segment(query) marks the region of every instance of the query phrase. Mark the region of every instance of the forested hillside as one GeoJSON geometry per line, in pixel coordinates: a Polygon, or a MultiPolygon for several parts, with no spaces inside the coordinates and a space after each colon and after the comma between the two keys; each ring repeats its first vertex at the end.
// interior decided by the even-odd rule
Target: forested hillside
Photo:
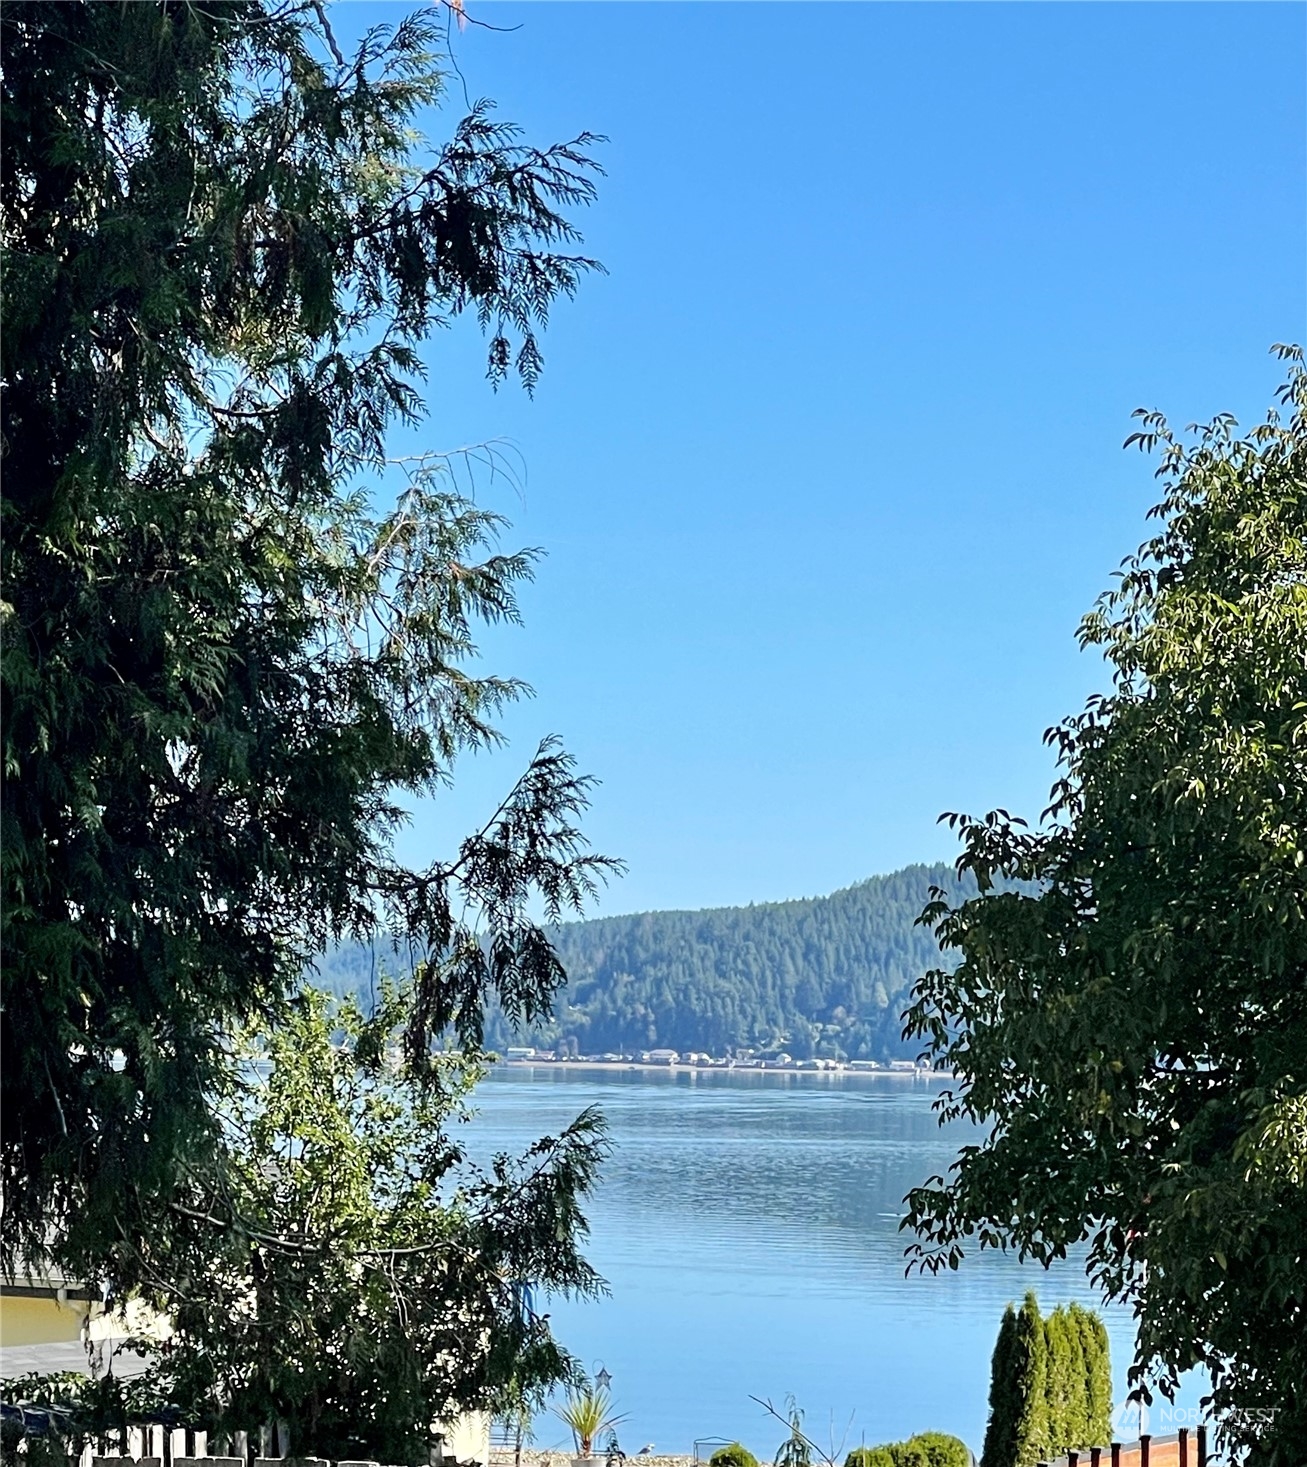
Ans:
{"type": "MultiPolygon", "coordinates": [[[[941,957],[929,932],[915,925],[932,885],[959,890],[953,867],[915,865],[818,898],[698,911],[651,912],[562,925],[551,934],[570,978],[550,1021],[524,1033],[512,1033],[499,1013],[490,1014],[486,1037],[492,1049],[523,1041],[583,1054],[665,1047],[722,1054],[737,1048],[784,1049],[796,1057],[896,1058],[914,1053],[901,1039],[899,1015],[909,986],[941,957]]],[[[323,964],[322,977],[339,991],[356,987],[366,994],[376,967],[369,954],[354,948],[335,954],[323,964]]]]}

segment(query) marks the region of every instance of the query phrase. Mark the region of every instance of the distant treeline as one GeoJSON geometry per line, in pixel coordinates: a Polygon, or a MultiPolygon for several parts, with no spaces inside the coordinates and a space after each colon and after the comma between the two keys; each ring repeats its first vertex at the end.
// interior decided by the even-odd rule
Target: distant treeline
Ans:
{"type": "MultiPolygon", "coordinates": [[[[942,959],[930,931],[915,925],[933,885],[957,893],[961,888],[951,865],[915,865],[818,898],[696,911],[655,912],[564,924],[553,931],[556,948],[570,978],[549,1021],[515,1033],[497,1011],[487,1015],[486,1042],[492,1050],[523,1043],[579,1054],[625,1053],[658,1047],[723,1054],[747,1047],[761,1053],[784,1050],[796,1058],[889,1059],[911,1057],[915,1047],[903,1044],[899,1016],[912,983],[942,959]]],[[[365,949],[343,948],[322,961],[319,979],[337,992],[358,991],[366,1000],[381,962],[365,949]]]]}

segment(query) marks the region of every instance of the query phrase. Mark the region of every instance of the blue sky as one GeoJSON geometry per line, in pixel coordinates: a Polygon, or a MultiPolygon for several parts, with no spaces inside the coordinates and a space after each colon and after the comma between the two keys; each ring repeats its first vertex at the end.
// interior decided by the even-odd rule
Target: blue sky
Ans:
{"type": "MultiPolygon", "coordinates": [[[[1003,807],[1037,817],[1053,771],[1040,735],[1104,680],[1073,640],[1077,621],[1141,537],[1155,489],[1150,462],[1121,448],[1135,406],[1159,406],[1181,424],[1227,409],[1249,422],[1261,416],[1281,375],[1266,349],[1307,326],[1307,7],[1287,4],[486,4],[471,11],[511,34],[469,28],[455,43],[466,85],[542,144],[588,129],[608,134],[600,201],[585,215],[586,246],[610,271],[557,311],[545,342],[546,370],[535,399],[484,385],[476,335],[460,327],[431,348],[431,448],[509,438],[527,466],[523,496],[483,483],[480,495],[515,521],[507,540],[549,551],[524,604],[526,627],[484,637],[487,669],[526,678],[537,694],[504,719],[511,747],[465,765],[456,791],[417,814],[403,847],[414,860],[439,856],[489,807],[542,734],[557,732],[599,785],[586,829],[596,847],[629,863],[602,912],[743,902],[819,893],[911,861],[953,856],[939,812],[1003,807]]],[[[403,13],[400,6],[344,4],[334,12],[342,33],[403,13]]],[[[442,138],[463,106],[458,80],[429,134],[442,138]]]]}

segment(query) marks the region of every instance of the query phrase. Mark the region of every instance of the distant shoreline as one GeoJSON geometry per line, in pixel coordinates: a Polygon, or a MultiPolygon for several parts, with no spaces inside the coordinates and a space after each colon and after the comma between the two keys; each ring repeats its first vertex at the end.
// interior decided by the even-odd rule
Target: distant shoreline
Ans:
{"type": "Polygon", "coordinates": [[[842,1068],[817,1070],[801,1069],[795,1066],[764,1067],[745,1065],[699,1065],[683,1063],[656,1063],[636,1061],[608,1061],[589,1059],[508,1059],[500,1057],[491,1068],[546,1071],[569,1070],[620,1073],[631,1072],[661,1074],[776,1076],[827,1081],[852,1079],[857,1080],[888,1078],[906,1082],[951,1081],[957,1078],[952,1072],[920,1069],[907,1070],[883,1068],[872,1070],[842,1068]]]}

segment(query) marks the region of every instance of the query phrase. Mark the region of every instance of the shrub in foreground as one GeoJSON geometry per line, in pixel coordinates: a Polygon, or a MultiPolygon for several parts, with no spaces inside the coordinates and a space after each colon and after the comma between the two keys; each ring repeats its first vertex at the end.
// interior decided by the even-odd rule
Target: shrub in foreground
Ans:
{"type": "Polygon", "coordinates": [[[898,1443],[894,1446],[886,1445],[856,1448],[847,1455],[844,1467],[898,1467],[898,1461],[895,1455],[898,1443]]]}
{"type": "Polygon", "coordinates": [[[916,1435],[904,1442],[857,1448],[848,1454],[844,1467],[970,1467],[971,1455],[967,1447],[959,1438],[941,1432],[924,1432],[916,1435]]]}
{"type": "Polygon", "coordinates": [[[733,1442],[714,1451],[709,1460],[709,1467],[759,1467],[758,1460],[750,1450],[738,1442],[733,1442]]]}
{"type": "Polygon", "coordinates": [[[904,1444],[906,1451],[895,1467],[918,1467],[917,1457],[921,1467],[970,1467],[971,1453],[964,1443],[957,1437],[944,1433],[931,1431],[918,1434],[904,1444]]]}

